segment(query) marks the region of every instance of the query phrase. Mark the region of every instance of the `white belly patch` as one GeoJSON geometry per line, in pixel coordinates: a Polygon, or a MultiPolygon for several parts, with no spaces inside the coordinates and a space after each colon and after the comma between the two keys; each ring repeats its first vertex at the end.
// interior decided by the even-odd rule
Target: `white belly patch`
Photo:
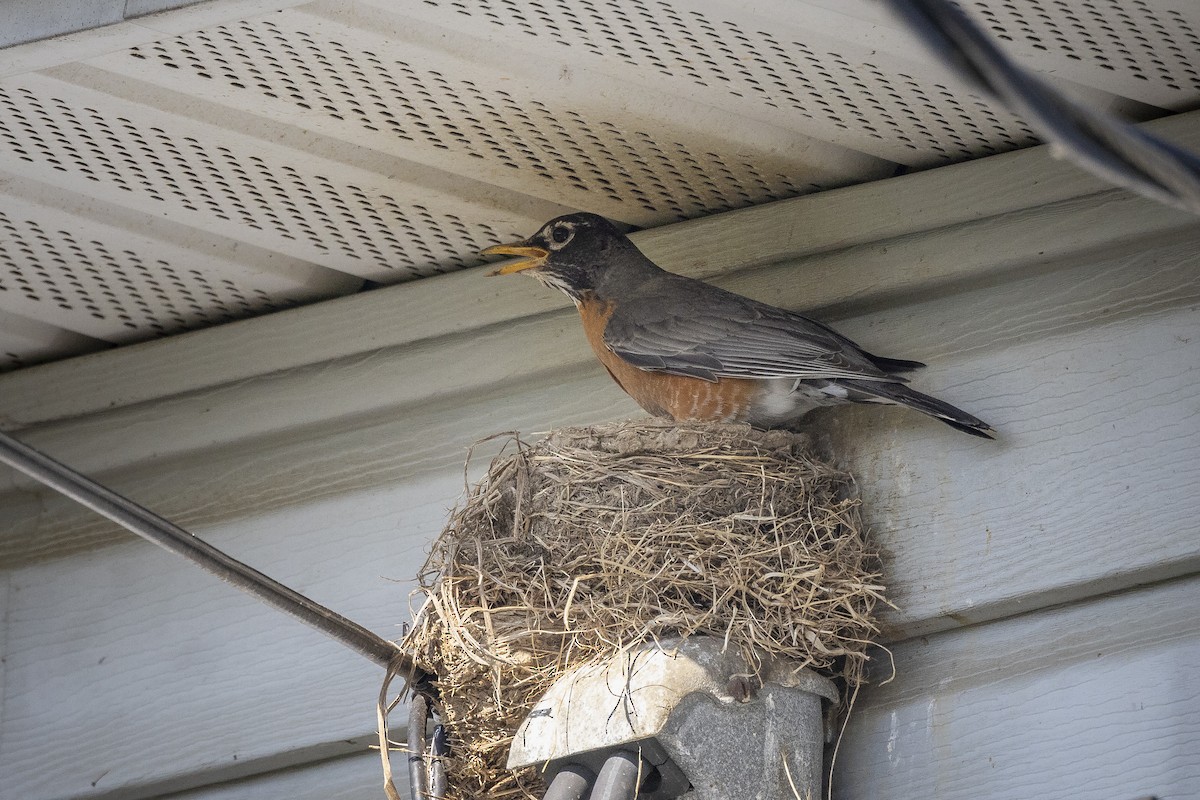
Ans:
{"type": "Polygon", "coordinates": [[[797,418],[818,407],[840,404],[846,402],[847,393],[844,388],[834,385],[829,385],[819,388],[788,378],[780,378],[767,381],[762,392],[758,397],[757,412],[749,421],[756,426],[768,426],[797,418]]]}

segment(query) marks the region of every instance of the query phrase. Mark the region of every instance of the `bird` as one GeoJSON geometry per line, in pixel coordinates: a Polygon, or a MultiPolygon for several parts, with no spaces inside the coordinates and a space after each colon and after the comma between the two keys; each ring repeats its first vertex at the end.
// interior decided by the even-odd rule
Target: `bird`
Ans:
{"type": "Polygon", "coordinates": [[[519,257],[488,274],[505,275],[523,272],[566,294],[578,309],[586,338],[612,379],[648,413],[678,421],[744,422],[761,429],[788,427],[814,408],[851,403],[897,405],[912,408],[970,435],[991,439],[995,431],[989,424],[943,401],[910,388],[905,374],[926,366],[922,362],[876,356],[819,321],[663,269],[645,256],[625,234],[603,216],[582,212],[553,218],[526,240],[487,247],[481,254],[519,257]]]}

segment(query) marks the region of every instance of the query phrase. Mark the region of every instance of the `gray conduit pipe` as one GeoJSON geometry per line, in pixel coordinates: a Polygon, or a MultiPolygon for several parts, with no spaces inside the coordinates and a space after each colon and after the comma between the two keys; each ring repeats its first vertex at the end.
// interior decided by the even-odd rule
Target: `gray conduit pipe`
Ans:
{"type": "Polygon", "coordinates": [[[620,751],[609,757],[603,765],[597,777],[589,800],[633,800],[637,793],[639,777],[645,777],[651,766],[641,758],[639,754],[631,751],[620,751]]]}
{"type": "Polygon", "coordinates": [[[544,796],[544,800],[581,800],[586,797],[596,777],[589,769],[577,764],[569,764],[556,774],[544,796]]]}

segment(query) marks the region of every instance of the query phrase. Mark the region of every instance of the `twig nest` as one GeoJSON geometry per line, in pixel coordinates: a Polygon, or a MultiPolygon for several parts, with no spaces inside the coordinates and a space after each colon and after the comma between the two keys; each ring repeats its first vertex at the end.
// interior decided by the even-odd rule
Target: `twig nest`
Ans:
{"type": "Polygon", "coordinates": [[[514,439],[515,453],[497,458],[437,541],[420,580],[427,602],[405,644],[438,680],[442,718],[451,737],[450,795],[461,798],[540,796],[543,787],[532,770],[513,774],[503,767],[514,730],[540,696],[569,668],[649,640],[704,634],[718,637],[750,659],[769,655],[856,685],[861,680],[869,638],[877,631],[871,610],[882,597],[877,557],[866,545],[851,476],[813,458],[803,436],[782,431],[758,431],[742,425],[676,424],[640,420],[594,427],[561,429],[533,446],[514,439]]]}

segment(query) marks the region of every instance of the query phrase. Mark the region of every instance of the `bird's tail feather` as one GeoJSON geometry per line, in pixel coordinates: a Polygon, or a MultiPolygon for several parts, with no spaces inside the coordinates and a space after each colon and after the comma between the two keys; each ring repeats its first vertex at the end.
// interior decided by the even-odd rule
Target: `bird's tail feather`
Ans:
{"type": "Polygon", "coordinates": [[[917,391],[899,383],[860,381],[838,381],[842,385],[868,396],[860,398],[859,402],[886,402],[907,406],[935,418],[956,429],[981,438],[993,439],[994,429],[987,423],[943,401],[917,391]]]}
{"type": "Polygon", "coordinates": [[[877,368],[887,373],[900,373],[913,371],[926,367],[924,363],[916,361],[889,358],[877,356],[869,353],[863,353],[877,368]]]}

